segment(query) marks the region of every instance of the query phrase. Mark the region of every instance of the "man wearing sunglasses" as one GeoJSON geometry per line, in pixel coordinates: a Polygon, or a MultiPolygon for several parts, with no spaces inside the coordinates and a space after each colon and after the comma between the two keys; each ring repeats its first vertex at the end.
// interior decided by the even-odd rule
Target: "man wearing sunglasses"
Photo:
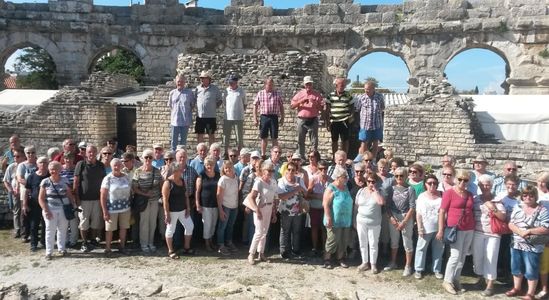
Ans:
{"type": "MultiPolygon", "coordinates": [[[[518,168],[516,163],[512,161],[506,161],[503,168],[503,172],[501,176],[495,178],[492,190],[492,194],[496,196],[494,197],[498,199],[504,198],[507,193],[507,190],[505,180],[506,176],[511,175],[518,176],[518,168]]],[[[517,193],[521,191],[525,188],[527,184],[524,180],[520,179],[518,183],[518,188],[517,193]]]]}
{"type": "Polygon", "coordinates": [[[63,157],[64,153],[70,152],[71,153],[75,153],[74,164],[75,162],[75,164],[84,159],[79,153],[81,151],[77,151],[76,149],[77,144],[72,139],[68,138],[64,140],[62,145],[63,149],[58,155],[53,158],[53,160],[61,162],[61,161],[63,157]]]}

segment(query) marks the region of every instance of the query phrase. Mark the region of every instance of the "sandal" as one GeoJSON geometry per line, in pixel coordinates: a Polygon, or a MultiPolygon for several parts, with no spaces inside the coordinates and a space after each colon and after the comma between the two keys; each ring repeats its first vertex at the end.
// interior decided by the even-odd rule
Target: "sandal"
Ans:
{"type": "Polygon", "coordinates": [[[532,300],[537,299],[534,297],[536,296],[531,294],[527,294],[524,296],[520,298],[523,300],[532,300]]]}
{"type": "Polygon", "coordinates": [[[175,260],[180,258],[177,254],[176,252],[169,252],[169,258],[170,258],[175,260]]]}
{"type": "Polygon", "coordinates": [[[182,250],[183,254],[189,255],[193,255],[195,254],[195,250],[192,248],[186,248],[185,250],[185,248],[182,250]]]}
{"type": "Polygon", "coordinates": [[[514,297],[519,295],[520,291],[514,288],[512,288],[512,289],[504,293],[508,297],[514,297]]]}

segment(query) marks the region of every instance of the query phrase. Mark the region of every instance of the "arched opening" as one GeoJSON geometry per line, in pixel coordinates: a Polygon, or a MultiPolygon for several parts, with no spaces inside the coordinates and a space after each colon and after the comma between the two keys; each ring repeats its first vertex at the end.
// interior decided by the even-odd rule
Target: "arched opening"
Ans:
{"type": "Polygon", "coordinates": [[[368,80],[373,80],[378,83],[377,90],[381,93],[387,94],[404,93],[408,92],[408,85],[407,81],[410,75],[409,69],[404,61],[398,54],[383,50],[370,52],[363,56],[353,63],[348,72],[348,78],[350,82],[349,88],[355,93],[363,93],[364,83],[368,80]]]}
{"type": "Polygon", "coordinates": [[[57,74],[57,67],[51,55],[45,49],[33,44],[25,43],[26,44],[12,46],[4,51],[4,54],[0,55],[0,63],[3,68],[1,75],[2,82],[1,87],[12,89],[46,89],[53,90],[58,89],[57,74]]]}
{"type": "Polygon", "coordinates": [[[493,95],[509,93],[509,86],[505,81],[510,75],[510,67],[508,62],[504,55],[497,49],[482,47],[476,48],[469,48],[461,50],[452,57],[447,64],[444,70],[445,75],[450,83],[451,83],[459,94],[489,94],[493,95]]]}
{"type": "Polygon", "coordinates": [[[131,76],[139,82],[142,83],[145,75],[145,68],[140,58],[132,51],[122,47],[118,46],[114,47],[103,49],[97,54],[94,57],[91,61],[88,68],[89,73],[100,71],[112,73],[126,74],[131,76]]]}

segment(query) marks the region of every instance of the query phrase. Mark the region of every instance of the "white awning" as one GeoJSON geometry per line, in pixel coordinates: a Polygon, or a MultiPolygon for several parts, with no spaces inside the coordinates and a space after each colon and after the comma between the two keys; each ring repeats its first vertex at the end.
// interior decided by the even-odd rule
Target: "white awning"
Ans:
{"type": "Polygon", "coordinates": [[[38,106],[43,102],[53,97],[59,90],[43,90],[21,89],[7,89],[0,92],[0,111],[4,112],[13,113],[17,113],[32,109],[34,106],[38,106]]]}

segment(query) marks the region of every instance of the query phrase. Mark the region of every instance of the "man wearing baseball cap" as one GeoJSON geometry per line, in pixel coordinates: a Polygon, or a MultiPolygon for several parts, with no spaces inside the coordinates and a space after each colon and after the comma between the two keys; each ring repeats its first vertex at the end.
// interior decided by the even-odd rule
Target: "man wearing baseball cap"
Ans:
{"type": "Polygon", "coordinates": [[[319,122],[318,118],[325,108],[325,104],[320,93],[319,93],[313,89],[313,81],[311,76],[305,76],[303,82],[304,88],[294,95],[291,101],[291,108],[297,110],[297,118],[298,146],[297,152],[303,160],[305,157],[305,138],[308,132],[312,145],[312,150],[318,150],[318,126],[319,122]]]}
{"type": "Polygon", "coordinates": [[[202,71],[199,77],[200,77],[201,84],[195,88],[195,92],[197,104],[197,115],[195,123],[195,132],[197,135],[197,142],[201,144],[204,140],[204,134],[208,134],[209,144],[213,144],[215,141],[215,132],[217,128],[216,123],[216,108],[222,104],[222,95],[217,86],[211,84],[212,76],[209,71],[202,71]]]}
{"type": "Polygon", "coordinates": [[[242,88],[238,86],[239,76],[233,72],[227,78],[228,87],[226,89],[224,93],[225,107],[225,115],[223,129],[224,156],[227,157],[229,150],[230,138],[234,127],[235,130],[237,145],[239,152],[243,146],[243,133],[244,117],[246,106],[246,93],[242,88]]]}

